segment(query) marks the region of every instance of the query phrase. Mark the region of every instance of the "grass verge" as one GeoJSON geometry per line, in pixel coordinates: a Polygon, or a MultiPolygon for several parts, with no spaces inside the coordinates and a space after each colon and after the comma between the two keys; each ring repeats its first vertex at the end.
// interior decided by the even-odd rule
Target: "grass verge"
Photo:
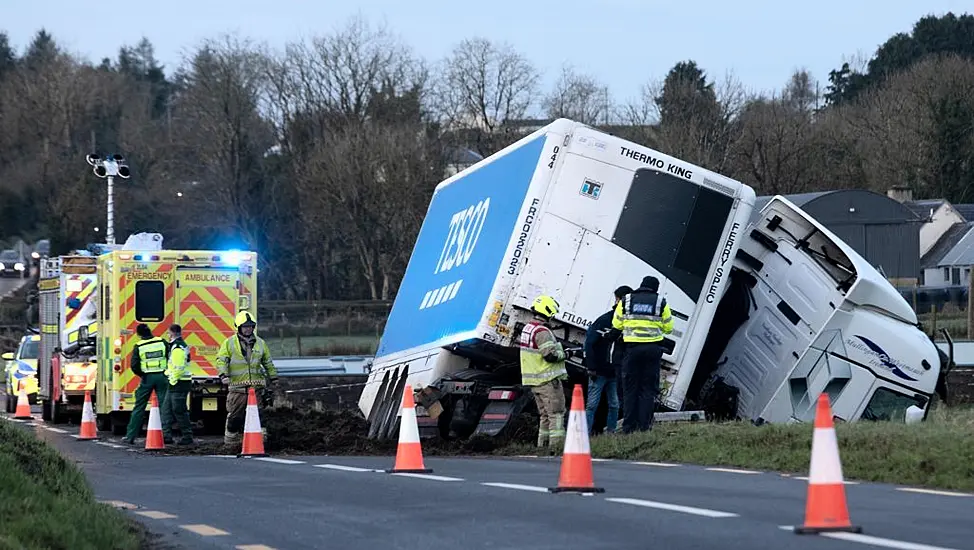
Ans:
{"type": "MultiPolygon", "coordinates": [[[[967,491],[974,491],[974,409],[933,410],[926,422],[910,425],[904,423],[863,421],[837,425],[836,430],[844,476],[850,480],[868,481],[967,491]]],[[[690,463],[712,466],[732,466],[806,475],[809,467],[813,425],[803,424],[754,426],[743,422],[728,423],[687,423],[657,424],[651,432],[626,435],[602,435],[591,438],[592,457],[633,460],[690,463]]],[[[519,446],[508,450],[504,454],[530,453],[531,447],[519,446]]]]}
{"type": "Polygon", "coordinates": [[[112,549],[123,550],[141,548],[143,533],[136,524],[121,512],[95,501],[93,493],[82,472],[50,446],[35,438],[33,434],[5,422],[0,422],[0,532],[0,550],[29,549],[112,549]]]}

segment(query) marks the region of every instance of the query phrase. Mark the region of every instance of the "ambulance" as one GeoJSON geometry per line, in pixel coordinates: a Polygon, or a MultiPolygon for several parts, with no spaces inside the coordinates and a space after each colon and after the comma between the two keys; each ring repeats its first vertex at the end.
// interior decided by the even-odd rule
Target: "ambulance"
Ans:
{"type": "Polygon", "coordinates": [[[257,253],[244,251],[160,250],[112,250],[98,256],[98,273],[101,301],[98,318],[101,333],[97,343],[98,373],[96,413],[100,429],[111,429],[115,435],[123,435],[135,402],[135,391],[141,380],[130,368],[132,351],[138,340],[135,327],[143,323],[149,326],[154,335],[166,338],[166,330],[174,323],[182,326],[183,337],[189,347],[193,388],[188,398],[192,421],[201,421],[207,431],[222,429],[226,411],[225,407],[226,391],[221,388],[216,367],[216,355],[221,343],[235,333],[233,319],[238,312],[247,310],[257,315],[257,253]]]}

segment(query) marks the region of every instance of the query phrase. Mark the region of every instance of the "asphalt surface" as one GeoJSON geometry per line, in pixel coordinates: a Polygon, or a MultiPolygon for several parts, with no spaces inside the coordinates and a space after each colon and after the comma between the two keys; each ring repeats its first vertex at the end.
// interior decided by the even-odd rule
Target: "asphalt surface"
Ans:
{"type": "Polygon", "coordinates": [[[550,494],[546,489],[557,484],[561,458],[426,458],[427,476],[392,475],[381,470],[393,467],[394,457],[319,457],[303,456],[258,458],[161,456],[142,451],[142,439],[134,449],[105,434],[98,443],[73,440],[76,426],[48,426],[35,419],[32,426],[20,423],[80,463],[100,499],[126,509],[171,544],[187,548],[296,549],[334,548],[503,549],[748,549],[769,548],[818,549],[893,548],[908,550],[974,549],[974,495],[944,492],[914,492],[909,488],[878,484],[848,484],[846,490],[853,523],[863,527],[863,535],[802,536],[781,527],[802,523],[807,486],[805,481],[772,473],[621,461],[597,461],[594,465],[595,483],[606,492],[592,495],[550,494]]]}
{"type": "Polygon", "coordinates": [[[29,279],[24,279],[9,277],[0,277],[0,301],[8,294],[18,289],[21,285],[26,283],[29,279]]]}

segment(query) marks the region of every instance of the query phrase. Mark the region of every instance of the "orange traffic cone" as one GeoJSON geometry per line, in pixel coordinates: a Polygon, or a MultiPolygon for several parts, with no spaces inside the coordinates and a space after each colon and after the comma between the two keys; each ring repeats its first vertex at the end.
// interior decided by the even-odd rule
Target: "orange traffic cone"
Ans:
{"type": "Polygon", "coordinates": [[[402,403],[398,445],[396,461],[393,469],[386,471],[390,473],[430,473],[433,469],[427,469],[424,464],[415,409],[413,393],[411,385],[405,384],[402,403]]]}
{"type": "Polygon", "coordinates": [[[249,387],[248,396],[248,402],[246,411],[244,431],[242,445],[242,449],[238,456],[249,456],[262,457],[266,456],[263,443],[263,433],[260,421],[255,390],[253,387],[249,387]]]}
{"type": "Polygon", "coordinates": [[[24,384],[21,384],[19,388],[17,403],[14,419],[32,419],[31,411],[28,398],[24,384]]]}
{"type": "Polygon", "coordinates": [[[150,411],[146,437],[145,450],[161,450],[165,448],[164,440],[162,431],[160,414],[156,392],[152,390],[150,401],[150,411]]]}
{"type": "Polygon", "coordinates": [[[587,421],[584,405],[583,393],[581,385],[576,384],[574,388],[566,433],[565,443],[558,487],[548,489],[553,493],[564,492],[601,493],[605,490],[594,485],[592,462],[589,443],[587,421]]]}
{"type": "Polygon", "coordinates": [[[818,400],[814,429],[805,518],[804,526],[795,526],[794,532],[801,534],[811,534],[825,532],[843,532],[860,533],[862,528],[851,524],[847,507],[842,470],[831,409],[827,393],[821,393],[818,400]]]}
{"type": "Polygon", "coordinates": [[[79,435],[77,439],[82,441],[98,439],[97,434],[97,429],[90,396],[90,391],[85,391],[85,398],[83,408],[80,430],[79,435]]]}

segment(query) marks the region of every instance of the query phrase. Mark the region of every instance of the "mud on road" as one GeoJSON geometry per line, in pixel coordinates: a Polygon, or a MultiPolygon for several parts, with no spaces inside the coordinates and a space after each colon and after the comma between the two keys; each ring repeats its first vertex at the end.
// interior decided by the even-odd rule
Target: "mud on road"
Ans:
{"type": "MultiPolygon", "coordinates": [[[[368,425],[359,411],[347,409],[337,410],[298,410],[288,407],[266,409],[261,414],[261,424],[266,430],[264,448],[268,454],[285,455],[375,455],[380,456],[395,455],[397,448],[397,436],[387,442],[367,439],[368,425]]],[[[436,439],[423,439],[423,455],[436,456],[479,455],[501,454],[504,449],[516,443],[533,443],[537,437],[537,417],[529,414],[523,414],[513,422],[508,436],[499,438],[475,437],[463,441],[436,439]]],[[[235,454],[240,453],[240,444],[228,446],[219,442],[203,442],[191,447],[167,445],[164,454],[179,455],[235,454]]]]}

